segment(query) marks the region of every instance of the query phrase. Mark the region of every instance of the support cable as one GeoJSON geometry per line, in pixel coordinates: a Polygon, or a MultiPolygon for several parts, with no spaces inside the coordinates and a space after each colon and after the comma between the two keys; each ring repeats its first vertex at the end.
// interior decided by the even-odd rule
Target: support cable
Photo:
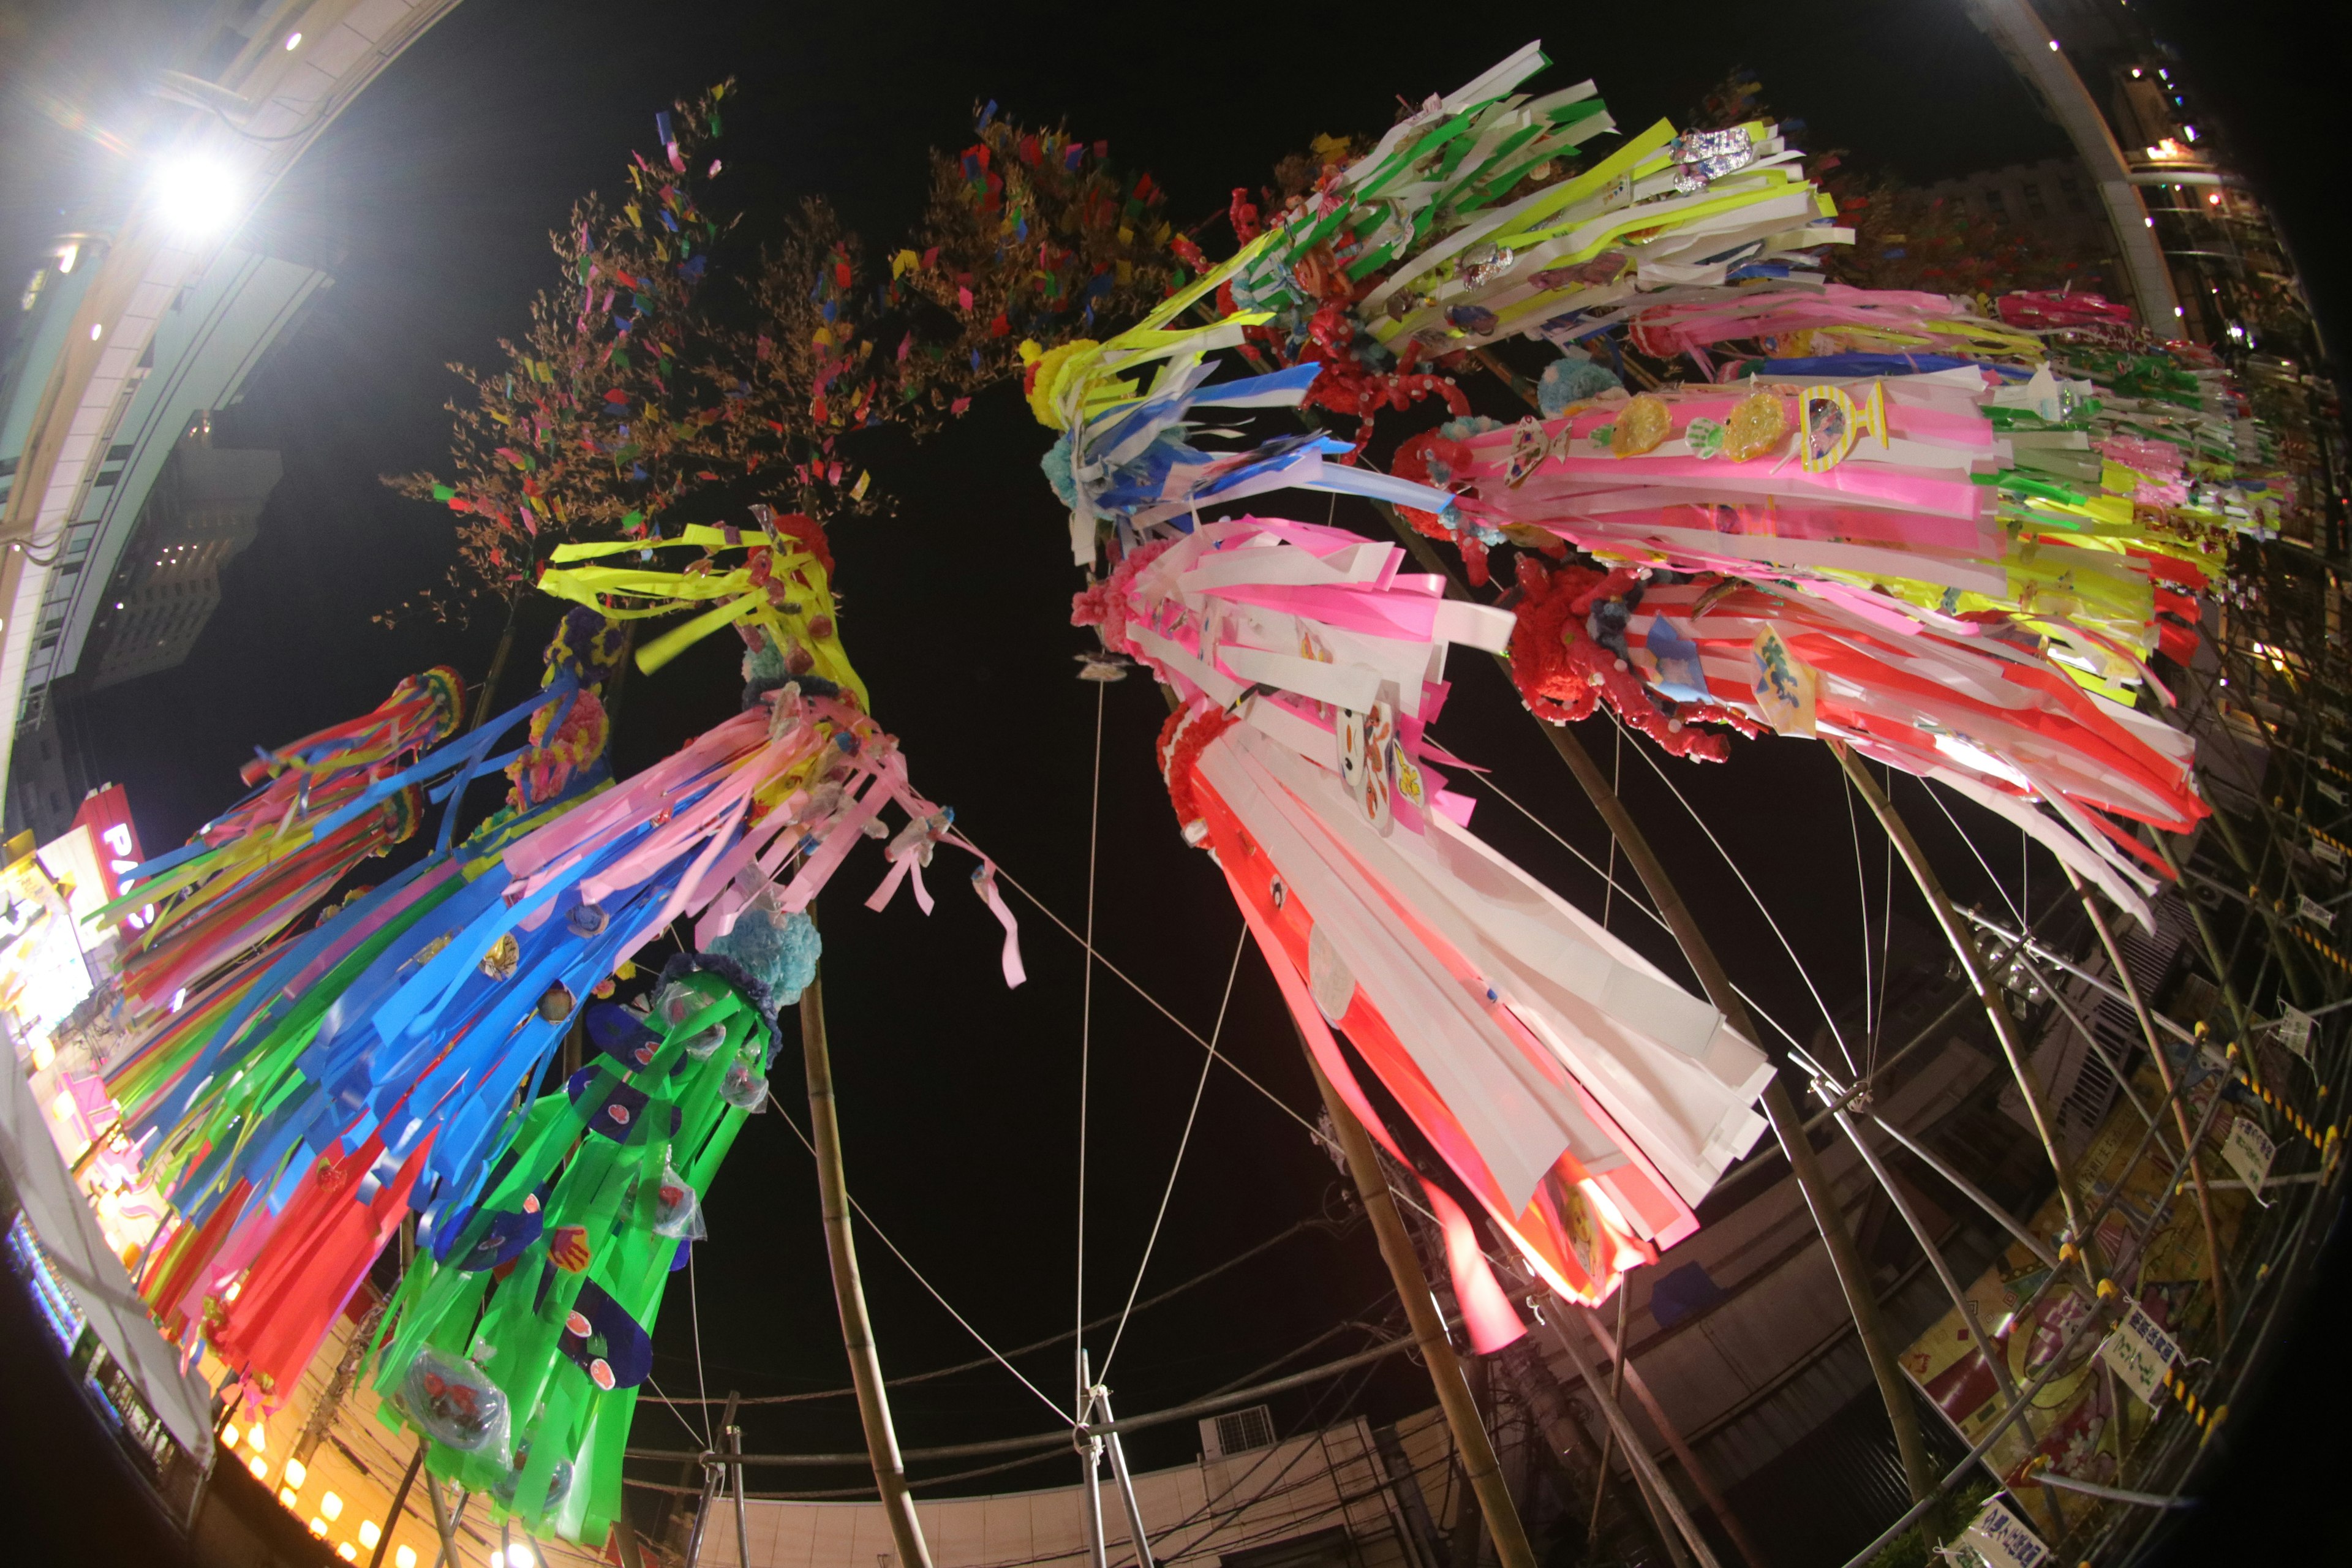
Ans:
{"type": "MultiPolygon", "coordinates": [[[[1636,744],[1634,750],[1656,774],[1712,845],[1746,891],[1790,959],[1816,1004],[1850,1070],[1859,1077],[1859,1067],[1854,1063],[1834,1016],[1812,981],[1811,974],[1752,885],[1702,816],[1696,812],[1647,748],[1636,744]]],[[[1612,722],[1622,726],[1612,711],[1612,722]]]]}
{"type": "Polygon", "coordinates": [[[1212,1068],[1221,1058],[1218,1047],[1248,935],[1245,924],[1237,941],[1225,987],[1176,1153],[1134,1279],[1118,1319],[1118,1325],[1096,1381],[1106,1384],[1158,1239],[1190,1142],[1212,1068]]]}
{"type": "MultiPolygon", "coordinates": [[[[1107,683],[1097,682],[1089,826],[1082,993],[1080,1067],[1076,1138],[1076,1194],[1074,1323],[1082,1341],[1085,1320],[1086,1214],[1090,1069],[1091,1004],[1098,852],[1101,766],[1107,683]]],[[[1088,1401],[1086,1375],[1077,1373],[1073,1421],[1084,1419],[1088,1401]]],[[[1078,1363],[1084,1364],[1083,1344],[1079,1345],[1078,1363]]]]}
{"type": "MultiPolygon", "coordinates": [[[[1014,1366],[944,1297],[870,1216],[854,1194],[845,1194],[852,1210],[883,1245],[889,1249],[921,1287],[986,1351],[991,1357],[1069,1426],[1077,1423],[1014,1366]]],[[[770,1089],[768,1100],[814,1159],[815,1147],[770,1089]]]]}

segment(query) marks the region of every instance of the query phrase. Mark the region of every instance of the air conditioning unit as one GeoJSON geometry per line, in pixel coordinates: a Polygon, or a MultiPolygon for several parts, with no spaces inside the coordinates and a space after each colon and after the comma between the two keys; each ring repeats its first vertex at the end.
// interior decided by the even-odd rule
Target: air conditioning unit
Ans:
{"type": "Polygon", "coordinates": [[[1259,1404],[1202,1420],[1198,1422],[1204,1459],[1215,1460],[1273,1446],[1276,1439],[1268,1406],[1259,1404]]]}

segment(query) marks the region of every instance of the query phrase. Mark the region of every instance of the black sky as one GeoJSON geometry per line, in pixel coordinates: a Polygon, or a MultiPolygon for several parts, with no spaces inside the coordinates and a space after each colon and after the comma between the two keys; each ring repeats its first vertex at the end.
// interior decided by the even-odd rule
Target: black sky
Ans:
{"type": "MultiPolygon", "coordinates": [[[[282,450],[287,474],[188,664],[88,700],[79,710],[98,773],[126,783],[150,848],[176,841],[231,797],[239,758],[376,702],[403,672],[441,660],[478,677],[496,627],[378,629],[368,617],[436,578],[448,553],[447,513],[393,497],[376,476],[435,464],[446,449],[446,360],[481,361],[550,275],[545,234],[582,191],[609,184],[669,100],[733,74],[720,191],[761,223],[822,192],[877,246],[917,217],[929,146],[961,147],[975,100],[1108,140],[1124,166],[1151,169],[1187,223],[1319,132],[1381,128],[1395,98],[1451,89],[1538,30],[1526,11],[1307,6],[1149,11],[1150,32],[1113,6],[642,5],[584,0],[468,0],[361,97],[273,195],[255,232],[341,248],[335,285],[250,384],[237,439],[282,450]]],[[[852,1191],[978,1329],[1003,1344],[1042,1338],[1072,1321],[1081,970],[1076,947],[1017,898],[1032,983],[1009,995],[995,974],[995,927],[943,860],[937,916],[861,909],[879,861],[855,859],[825,900],[827,993],[852,1191]]],[[[1048,437],[1001,391],[956,427],[877,474],[902,498],[898,518],[837,532],[845,640],[923,788],[1066,920],[1083,916],[1096,689],[1074,681],[1065,527],[1035,462],[1048,437]]],[[[1927,181],[2066,149],[1955,3],[1875,6],[1797,4],[1558,10],[1549,83],[1595,77],[1621,126],[1682,113],[1734,63],[1756,68],[1775,108],[1810,121],[1812,142],[1927,181]]],[[[750,1127],[719,1181],[698,1266],[701,1352],[711,1389],[775,1394],[835,1385],[844,1376],[808,1158],[773,1115],[750,1127]]],[[[1105,694],[1099,947],[1202,1033],[1213,1018],[1240,921],[1206,859],[1181,846],[1150,751],[1165,709],[1140,679],[1105,694]]],[[[1727,768],[1671,764],[1675,780],[1739,860],[1832,1007],[1860,991],[1863,951],[1853,850],[1830,755],[1802,742],[1741,743],[1727,768]]],[[[1174,1403],[1240,1376],[1345,1319],[1390,1317],[1384,1272],[1364,1233],[1300,1236],[1211,1288],[1136,1320],[1113,1377],[1128,1412],[1174,1403]]],[[[1096,974],[1087,1301],[1097,1310],[1126,1292],[1189,1104],[1201,1052],[1111,977],[1096,974]]],[[[1294,1122],[1223,1071],[1213,1076],[1145,1294],[1337,1205],[1335,1171],[1294,1122]]],[[[1748,989],[1801,1037],[1820,1020],[1809,988],[1707,842],[1628,745],[1623,790],[1748,989]]],[[[1591,855],[1605,854],[1599,826],[1496,675],[1464,656],[1442,737],[1591,855]]],[[[632,681],[618,754],[633,771],[733,710],[735,681],[720,651],[632,681]]],[[[10,112],[25,133],[3,204],[9,258],[28,255],[51,197],[110,159],[28,99],[20,72],[10,112]]],[[[910,1388],[898,1400],[901,1440],[918,1446],[1044,1429],[1052,1419],[1000,1372],[910,1388]]],[[[870,1237],[866,1275],[888,1371],[909,1373],[974,1355],[972,1343],[870,1237]]],[[[1254,954],[1243,960],[1224,1046],[1294,1110],[1315,1101],[1272,984],[1254,954]]],[[[1588,909],[1600,910],[1600,882],[1497,802],[1486,802],[1477,829],[1588,909]]],[[[856,1447],[855,1411],[842,1400],[748,1421],[752,1449],[856,1447]]],[[[1915,784],[1898,795],[1960,896],[1993,900],[1992,887],[1915,784]]],[[[656,1375],[673,1394],[696,1382],[685,1279],[663,1308],[656,1375]]],[[[1393,1363],[1364,1396],[1383,1415],[1427,1403],[1415,1369],[1393,1363]]],[[[1189,1426],[1137,1445],[1146,1467],[1190,1459],[1189,1426]]],[[[1066,1351],[1023,1363],[1049,1394],[1067,1397],[1066,1351]]],[[[1679,974],[1679,962],[1619,905],[1614,927],[1679,974]]],[[[648,1407],[639,1440],[685,1439],[670,1418],[648,1407]]],[[[2017,837],[2002,832],[1997,867],[2015,890],[2017,837]]],[[[1862,838],[1874,910],[1884,840],[1862,838]]],[[[110,104],[99,77],[55,78],[110,104]]],[[[1061,1479],[1050,1467],[1004,1478],[1013,1486],[1061,1479]]],[[[1612,739],[1597,722],[1584,738],[1608,763],[1612,739]]]]}

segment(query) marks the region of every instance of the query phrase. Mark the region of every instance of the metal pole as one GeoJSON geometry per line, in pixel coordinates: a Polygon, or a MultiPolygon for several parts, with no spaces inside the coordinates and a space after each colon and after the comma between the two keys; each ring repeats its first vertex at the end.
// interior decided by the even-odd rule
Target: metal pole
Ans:
{"type": "Polygon", "coordinates": [[[1535,1555],[1433,1299],[1431,1289],[1381,1169],[1370,1138],[1332,1088],[1301,1037],[1302,1047],[1426,1366],[1502,1568],[1535,1568],[1535,1555]]]}
{"type": "Polygon", "coordinates": [[[455,1541],[454,1523],[435,1479],[428,1473],[422,1478],[432,1510],[434,1521],[440,1543],[436,1567],[460,1568],[461,1562],[455,1541]]]}
{"type": "Polygon", "coordinates": [[[1975,947],[1916,840],[1863,762],[1844,743],[1832,740],[1827,742],[1855,786],[1880,820],[1930,907],[1988,1016],[2057,1180],[2059,1194],[2077,1245],[2088,1252],[2095,1241],[2083,1228],[2083,1214],[2073,1169],[2058,1141],[2054,1121],[2031,1073],[2009,1014],[1984,973],[1975,947]]]}
{"type": "MultiPolygon", "coordinates": [[[[1099,1467],[1104,1440],[1089,1432],[1075,1437],[1074,1446],[1081,1460],[1084,1525],[1090,1568],[1108,1568],[1099,1488],[1099,1467]]],[[[1082,1348],[1076,1352],[1079,1384],[1088,1395],[1082,1401],[1081,1420],[1091,1420],[1092,1405],[1089,1353],[1082,1348]]]]}
{"type": "Polygon", "coordinates": [[[423,1465],[427,1452],[427,1441],[420,1437],[416,1451],[408,1464],[388,1510],[383,1529],[369,1561],[369,1568],[381,1568],[386,1555],[391,1549],[391,1536],[399,1522],[408,1496],[423,1465]]]}
{"type": "Polygon", "coordinates": [[[2208,1276],[2218,1321],[2227,1322],[2217,1233],[2207,1180],[2191,1135],[2184,1104],[2176,1093],[2171,1065],[2158,1036],[2152,1015],[2108,924],[2089,889],[2069,867],[2065,874],[2081,900],[2138,1022],[2152,1061],[2173,1108],[2177,1130],[2185,1145],[2208,1249],[2208,1276]]]}
{"type": "Polygon", "coordinates": [[[1619,1439],[1637,1477],[1652,1490],[1702,1568],[1721,1568],[1704,1536],[1691,1518],[1679,1497],[1667,1483],[1623,1412],[1603,1395],[1599,1374],[1563,1327],[1564,1305],[1554,1296],[1551,1302],[1559,1316],[1541,1310],[1541,1298],[1530,1298],[1529,1306],[1552,1331],[1554,1339],[1587,1386],[1592,1390],[1605,1417],[1619,1439]]]}
{"type": "MultiPolygon", "coordinates": [[[[698,1500],[684,1561],[685,1568],[696,1568],[707,1528],[709,1510],[724,1475],[722,1468],[715,1462],[715,1456],[707,1452],[699,1458],[704,1468],[704,1486],[698,1500]]],[[[722,1412],[721,1427],[731,1426],[740,1395],[731,1391],[722,1412]]],[[[740,1476],[740,1463],[735,1468],[740,1476]]]]}
{"type": "MultiPolygon", "coordinates": [[[[1979,1355],[1983,1359],[2005,1400],[2015,1401],[2017,1388],[2006,1361],[1989,1339],[1957,1279],[1924,1223],[1889,1170],[1864,1139],[1849,1115],[1842,1110],[1835,1118],[1838,1124],[1887,1195],[1893,1207],[1913,1236],[1964,1324],[1979,1355]]],[[[2053,1522],[2063,1535],[2067,1522],[2053,1500],[2048,1500],[2053,1522]]]]}
{"type": "Polygon", "coordinates": [[[805,1074],[824,1218],[835,1298],[870,1461],[903,1568],[930,1568],[930,1558],[912,1503],[887,1398],[877,1351],[865,1301],[851,1226],[823,1007],[821,970],[803,992],[800,1005],[805,1074]]]}
{"type": "MultiPolygon", "coordinates": [[[[1119,1436],[1113,1431],[1107,1439],[1113,1475],[1120,1494],[1137,1557],[1138,1568],[1155,1568],[1155,1561],[1150,1552],[1149,1535],[1144,1524],[1119,1436]]],[[[1108,1388],[1097,1386],[1093,1403],[1106,1423],[1116,1421],[1108,1388]]]]}
{"type": "Polygon", "coordinates": [[[1767,1558],[1752,1540],[1707,1471],[1652,1394],[1630,1355],[1619,1348],[1624,1343],[1622,1319],[1618,1335],[1613,1340],[1601,1330],[1598,1310],[1587,1309],[1584,1321],[1605,1352],[1622,1367],[1627,1385],[1652,1421],[1749,1568],[1771,1568],[1767,1558]]]}
{"type": "MultiPolygon", "coordinates": [[[[730,1453],[735,1461],[732,1465],[734,1514],[738,1544],[738,1562],[741,1568],[749,1568],[747,1507],[743,1468],[740,1462],[742,1451],[742,1436],[740,1426],[730,1421],[725,1429],[730,1453]]],[[[730,1406],[735,1396],[730,1390],[730,1406]]]]}

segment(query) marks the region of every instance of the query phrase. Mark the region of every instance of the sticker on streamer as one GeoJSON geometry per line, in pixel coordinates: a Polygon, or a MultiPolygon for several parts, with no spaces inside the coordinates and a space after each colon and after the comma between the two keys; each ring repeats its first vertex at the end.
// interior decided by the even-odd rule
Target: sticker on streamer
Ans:
{"type": "Polygon", "coordinates": [[[1535,472],[1549,454],[1549,440],[1541,423],[1533,415],[1521,418],[1514,428],[1513,444],[1507,462],[1507,487],[1517,489],[1535,472]]]}
{"type": "Polygon", "coordinates": [[[1733,462],[1745,462],[1777,452],[1788,436],[1788,415],[1780,393],[1759,391],[1735,404],[1726,422],[1723,455],[1733,462]]]}
{"type": "Polygon", "coordinates": [[[544,1229],[544,1215],[536,1194],[526,1194],[519,1210],[493,1212],[487,1229],[454,1267],[460,1272],[478,1272],[499,1268],[516,1259],[541,1237],[544,1229]]]}
{"type": "Polygon", "coordinates": [[[557,1345],[560,1352],[583,1369],[601,1391],[640,1386],[649,1375],[653,1351],[647,1332],[603,1289],[593,1281],[583,1284],[566,1319],[557,1345]]]}
{"type": "Polygon", "coordinates": [[[584,1226],[571,1225],[557,1227],[549,1237],[549,1261],[558,1269],[571,1273],[584,1273],[593,1264],[593,1252],[588,1240],[588,1231],[584,1226]]]}
{"type": "Polygon", "coordinates": [[[1805,388],[1800,395],[1802,468],[1808,472],[1823,473],[1843,462],[1864,434],[1875,435],[1881,448],[1889,447],[1884,382],[1874,382],[1867,398],[1859,406],[1843,388],[1823,384],[1805,388]]]}
{"type": "Polygon", "coordinates": [[[720,1097],[729,1105],[753,1114],[764,1112],[769,1090],[769,1083],[758,1054],[754,1053],[750,1058],[740,1058],[729,1066],[721,1083],[720,1097]]]}
{"type": "Polygon", "coordinates": [[[1397,736],[1395,719],[1396,689],[1394,682],[1384,682],[1370,708],[1361,712],[1343,708],[1338,710],[1335,731],[1340,781],[1360,815],[1381,834],[1387,835],[1393,824],[1393,780],[1391,773],[1391,753],[1397,736]]]}
{"type": "Polygon", "coordinates": [[[1815,672],[1793,654],[1773,626],[1767,625],[1759,631],[1751,646],[1754,672],[1752,687],[1760,714],[1777,733],[1811,738],[1816,735],[1818,681],[1815,672]]]}
{"type": "Polygon", "coordinates": [[[2299,894],[2298,915],[2332,932],[2336,923],[2336,911],[2306,894],[2299,894]]]}
{"type": "Polygon", "coordinates": [[[1685,438],[1690,447],[1692,457],[1702,459],[1716,459],[1723,455],[1726,438],[1726,426],[1716,420],[1701,417],[1693,419],[1685,428],[1685,438]]]}
{"type": "MultiPolygon", "coordinates": [[[[510,1469],[491,1487],[492,1494],[511,1508],[522,1477],[528,1468],[530,1445],[526,1441],[518,1445],[510,1469]]],[[[571,1489],[574,1473],[572,1463],[568,1458],[558,1458],[551,1471],[543,1511],[553,1512],[571,1489]]]]}
{"type": "Polygon", "coordinates": [[[401,1382],[401,1403],[414,1422],[430,1437],[446,1447],[469,1454],[501,1449],[509,1429],[508,1402],[504,1394],[477,1363],[429,1349],[418,1353],[401,1382]]]}
{"type": "Polygon", "coordinates": [[[1351,1005],[1357,986],[1351,972],[1319,923],[1309,933],[1307,952],[1307,976],[1311,995],[1328,1022],[1338,1026],[1351,1005]]]}
{"type": "Polygon", "coordinates": [[[1622,458],[1641,456],[1655,449],[1668,439],[1672,432],[1673,415],[1666,402],[1654,395],[1645,393],[1630,399],[1616,420],[1610,445],[1612,456],[1622,458]]]}
{"type": "MultiPolygon", "coordinates": [[[[586,1130],[617,1142],[628,1142],[650,1102],[649,1095],[626,1082],[611,1083],[601,1106],[585,1121],[586,1130]]],[[[567,1096],[576,1107],[591,1089],[595,1076],[611,1071],[599,1064],[592,1064],[574,1073],[566,1084],[567,1096]]]]}
{"type": "Polygon", "coordinates": [[[1643,641],[1645,650],[1654,662],[1654,681],[1662,693],[1678,702],[1703,702],[1709,701],[1699,647],[1665,616],[1654,616],[1643,641]]]}
{"type": "Polygon", "coordinates": [[[662,1178],[655,1189],[650,1229],[656,1234],[672,1239],[699,1238],[707,1234],[697,1193],[666,1161],[662,1178]]]}
{"type": "Polygon", "coordinates": [[[1404,752],[1402,742],[1391,744],[1390,761],[1397,797],[1425,816],[1429,808],[1426,780],[1420,768],[1404,752]]]}

